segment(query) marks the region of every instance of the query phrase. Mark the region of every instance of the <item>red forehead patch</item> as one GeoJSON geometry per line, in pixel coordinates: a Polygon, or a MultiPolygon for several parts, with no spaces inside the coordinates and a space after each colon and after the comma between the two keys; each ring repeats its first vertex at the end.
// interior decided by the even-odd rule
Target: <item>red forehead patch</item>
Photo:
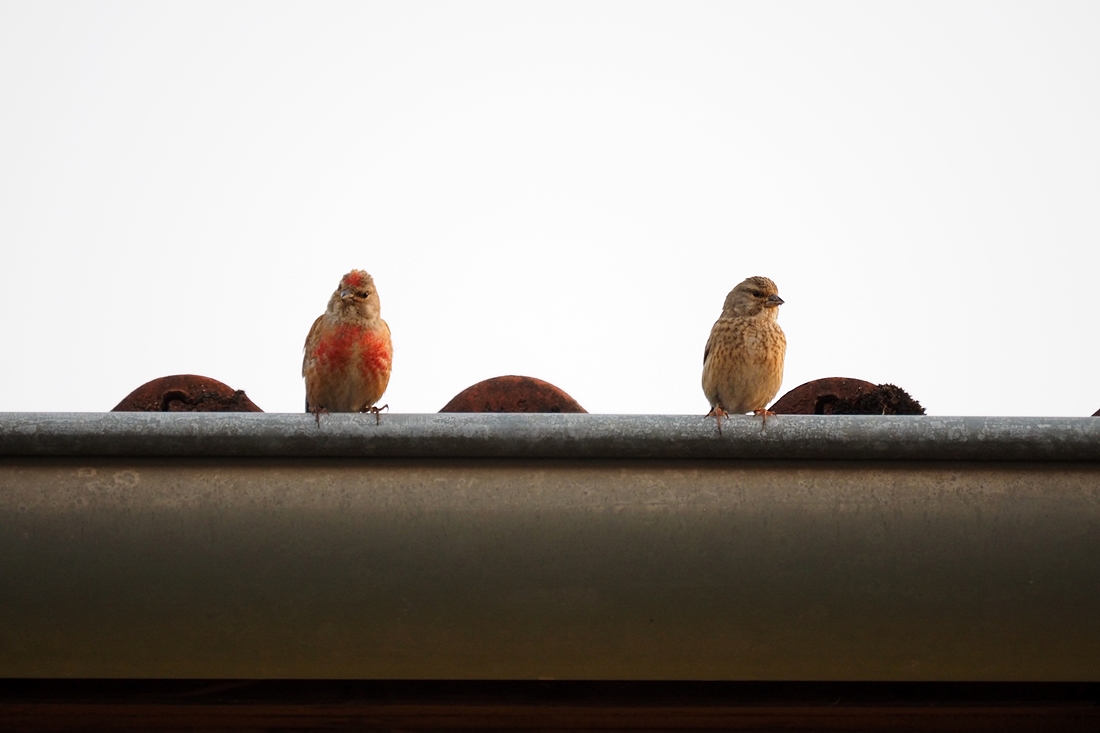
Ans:
{"type": "Polygon", "coordinates": [[[359,288],[363,286],[365,280],[364,275],[361,271],[356,270],[348,273],[344,278],[344,282],[346,286],[354,288],[359,288]]]}

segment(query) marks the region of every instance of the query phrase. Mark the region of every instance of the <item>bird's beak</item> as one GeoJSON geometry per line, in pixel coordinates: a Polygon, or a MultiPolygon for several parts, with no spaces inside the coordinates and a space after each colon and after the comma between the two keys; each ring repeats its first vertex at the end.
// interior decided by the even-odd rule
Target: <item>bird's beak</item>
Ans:
{"type": "Polygon", "coordinates": [[[339,296],[342,299],[346,299],[354,296],[354,290],[349,288],[340,291],[339,296]]]}
{"type": "Polygon", "coordinates": [[[776,307],[780,305],[784,304],[784,300],[776,294],[772,294],[767,298],[766,303],[766,307],[776,307]]]}

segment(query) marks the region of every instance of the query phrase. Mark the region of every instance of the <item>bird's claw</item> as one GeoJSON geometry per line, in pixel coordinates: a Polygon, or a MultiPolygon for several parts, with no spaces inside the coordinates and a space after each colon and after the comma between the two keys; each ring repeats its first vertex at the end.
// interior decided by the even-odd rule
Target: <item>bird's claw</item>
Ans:
{"type": "Polygon", "coordinates": [[[704,417],[704,419],[711,417],[715,417],[717,430],[719,435],[722,435],[721,423],[723,419],[728,419],[728,413],[722,408],[718,406],[714,406],[704,417]]]}
{"type": "Polygon", "coordinates": [[[376,418],[376,425],[380,425],[380,413],[384,410],[388,411],[389,407],[387,403],[381,407],[373,406],[368,407],[363,409],[362,412],[367,413],[372,413],[376,418]]]}
{"type": "Polygon", "coordinates": [[[762,408],[753,410],[754,416],[762,416],[762,421],[761,425],[763,430],[766,425],[766,420],[768,416],[775,416],[776,413],[767,409],[762,408]]]}

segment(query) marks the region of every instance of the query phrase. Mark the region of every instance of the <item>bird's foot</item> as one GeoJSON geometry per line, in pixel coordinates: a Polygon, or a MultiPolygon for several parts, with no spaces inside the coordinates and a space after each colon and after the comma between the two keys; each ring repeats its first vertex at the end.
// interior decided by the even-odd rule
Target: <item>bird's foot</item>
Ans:
{"type": "Polygon", "coordinates": [[[766,420],[768,416],[774,416],[777,414],[775,412],[762,408],[753,410],[754,416],[762,416],[762,430],[766,425],[766,420]]]}
{"type": "Polygon", "coordinates": [[[360,412],[368,413],[372,413],[376,418],[376,425],[380,425],[380,413],[384,410],[388,411],[388,404],[381,407],[373,406],[365,408],[360,412]]]}
{"type": "Polygon", "coordinates": [[[323,407],[314,407],[316,408],[311,408],[307,411],[314,415],[317,427],[319,428],[320,424],[321,414],[329,414],[327,409],[323,407]]]}
{"type": "Polygon", "coordinates": [[[722,435],[721,423],[723,419],[728,419],[728,414],[721,406],[714,406],[703,418],[714,417],[716,421],[717,430],[719,435],[722,435]]]}

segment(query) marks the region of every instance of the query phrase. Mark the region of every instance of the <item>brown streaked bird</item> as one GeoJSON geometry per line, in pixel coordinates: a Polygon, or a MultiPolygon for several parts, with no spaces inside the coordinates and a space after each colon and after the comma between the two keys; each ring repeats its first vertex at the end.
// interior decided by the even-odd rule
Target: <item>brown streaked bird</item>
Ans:
{"type": "Polygon", "coordinates": [[[782,382],[786,344],[785,334],[777,323],[778,306],[784,303],[774,282],[767,277],[753,276],[738,284],[726,297],[721,315],[713,326],[704,351],[702,378],[702,388],[712,408],[706,417],[715,416],[720,434],[722,418],[730,414],[741,414],[749,412],[768,417],[767,405],[777,394],[782,382]]]}
{"type": "Polygon", "coordinates": [[[392,362],[392,345],[389,327],[380,315],[380,301],[372,276],[362,270],[352,270],[343,277],[328,302],[326,311],[316,319],[306,338],[302,371],[306,388],[306,411],[315,414],[319,423],[322,412],[373,412],[378,420],[379,408],[375,407],[385,391],[390,378],[392,362]]]}

